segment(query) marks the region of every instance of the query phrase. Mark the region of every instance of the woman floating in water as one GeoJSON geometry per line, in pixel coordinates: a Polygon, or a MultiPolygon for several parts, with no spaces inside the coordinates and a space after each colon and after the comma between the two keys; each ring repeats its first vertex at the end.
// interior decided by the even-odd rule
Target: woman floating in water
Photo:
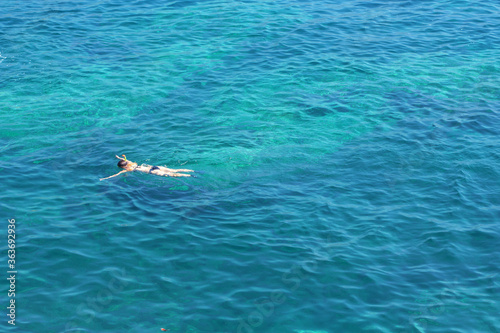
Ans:
{"type": "Polygon", "coordinates": [[[171,169],[161,166],[153,166],[144,164],[139,166],[137,163],[133,162],[127,160],[124,154],[122,158],[116,155],[116,157],[121,160],[118,163],[118,167],[125,169],[114,175],[104,178],[99,179],[101,180],[108,179],[119,175],[120,174],[128,172],[137,171],[154,174],[156,175],[170,177],[188,177],[192,176],[189,174],[177,173],[180,172],[194,172],[193,170],[185,169],[171,169]]]}

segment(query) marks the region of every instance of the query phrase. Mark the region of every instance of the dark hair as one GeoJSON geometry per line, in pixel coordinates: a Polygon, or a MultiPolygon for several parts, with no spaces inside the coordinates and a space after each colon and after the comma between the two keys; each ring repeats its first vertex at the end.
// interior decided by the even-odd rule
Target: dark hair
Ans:
{"type": "Polygon", "coordinates": [[[117,165],[118,165],[118,167],[124,168],[127,164],[128,162],[124,160],[120,160],[117,165]]]}

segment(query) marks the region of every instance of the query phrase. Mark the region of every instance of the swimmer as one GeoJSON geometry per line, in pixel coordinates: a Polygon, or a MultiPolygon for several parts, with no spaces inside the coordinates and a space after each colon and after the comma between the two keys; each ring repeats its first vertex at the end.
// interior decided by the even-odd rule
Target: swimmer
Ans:
{"type": "Polygon", "coordinates": [[[124,154],[122,158],[116,155],[115,156],[119,159],[118,166],[125,169],[114,175],[105,178],[101,178],[100,181],[107,179],[117,176],[123,173],[135,171],[140,171],[145,173],[149,173],[161,176],[172,177],[191,177],[191,175],[189,174],[178,173],[181,172],[194,172],[193,170],[185,169],[171,169],[161,166],[154,166],[143,164],[139,166],[137,163],[133,162],[127,160],[124,154]]]}

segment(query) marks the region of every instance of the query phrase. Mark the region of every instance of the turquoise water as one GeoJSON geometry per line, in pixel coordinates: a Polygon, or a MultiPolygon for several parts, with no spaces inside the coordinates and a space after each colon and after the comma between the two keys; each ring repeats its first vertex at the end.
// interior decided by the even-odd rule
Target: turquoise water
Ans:
{"type": "MultiPolygon", "coordinates": [[[[174,332],[286,332],[309,333],[362,332],[500,332],[500,290],[500,20],[498,3],[492,0],[378,1],[364,0],[312,1],[125,1],[115,0],[63,2],[37,0],[26,2],[7,0],[0,3],[0,157],[0,216],[7,235],[7,219],[16,219],[16,327],[10,327],[3,309],[2,332],[159,332],[162,327],[174,332]],[[114,154],[126,154],[131,161],[197,170],[197,178],[176,179],[133,173],[100,182],[99,178],[119,172],[114,154]]],[[[8,283],[4,280],[0,299],[6,307],[8,283]]],[[[0,266],[7,272],[7,255],[0,266]]],[[[7,253],[6,236],[0,246],[7,253]]]]}

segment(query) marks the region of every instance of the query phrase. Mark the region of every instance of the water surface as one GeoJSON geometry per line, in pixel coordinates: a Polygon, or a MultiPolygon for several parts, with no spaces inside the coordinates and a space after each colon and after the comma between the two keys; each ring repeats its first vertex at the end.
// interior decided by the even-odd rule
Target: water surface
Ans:
{"type": "Polygon", "coordinates": [[[17,328],[2,322],[5,331],[42,332],[157,332],[163,327],[175,332],[328,332],[499,332],[500,156],[500,49],[498,5],[495,1],[353,1],[94,1],[63,2],[35,0],[25,3],[9,0],[0,3],[0,85],[1,219],[17,219],[17,328]],[[124,154],[135,162],[198,170],[197,178],[175,179],[135,173],[100,182],[99,178],[119,172],[114,154],[124,154]]]}

